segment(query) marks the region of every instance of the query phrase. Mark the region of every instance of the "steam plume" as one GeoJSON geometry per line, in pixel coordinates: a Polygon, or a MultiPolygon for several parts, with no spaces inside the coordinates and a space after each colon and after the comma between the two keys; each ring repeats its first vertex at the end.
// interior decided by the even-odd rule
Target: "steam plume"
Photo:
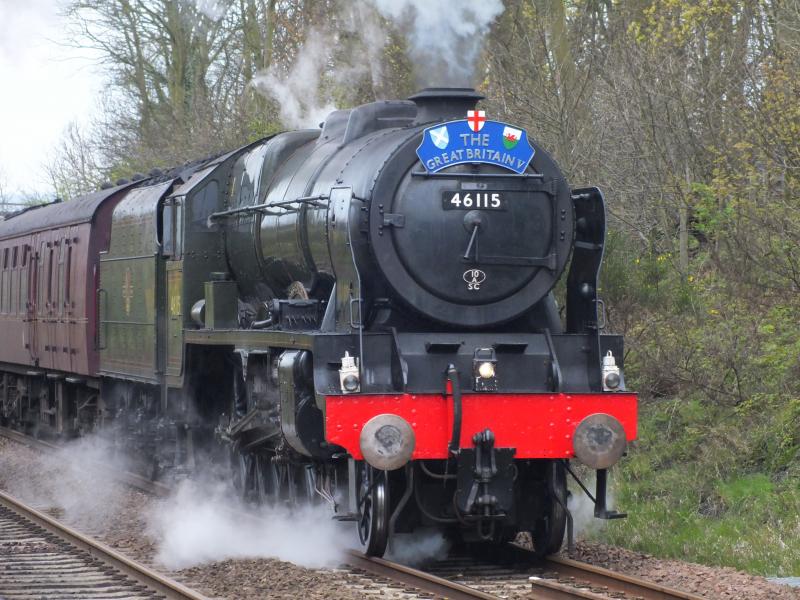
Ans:
{"type": "Polygon", "coordinates": [[[71,442],[52,454],[36,455],[33,460],[22,458],[18,463],[13,457],[3,465],[3,478],[9,491],[34,506],[60,510],[67,522],[80,528],[97,528],[111,522],[115,519],[125,487],[114,480],[113,472],[130,470],[131,462],[116,451],[113,442],[101,435],[94,435],[71,442]],[[38,473],[34,478],[31,472],[38,473]]]}
{"type": "Polygon", "coordinates": [[[391,538],[386,558],[411,566],[417,566],[433,560],[441,560],[445,558],[449,549],[450,545],[441,532],[423,530],[410,534],[394,534],[391,538]]]}
{"type": "Polygon", "coordinates": [[[198,11],[199,11],[212,21],[218,21],[225,13],[228,7],[229,0],[194,0],[194,3],[198,11]]]}
{"type": "Polygon", "coordinates": [[[483,40],[493,20],[504,11],[502,0],[460,0],[456,2],[446,2],[442,0],[372,0],[382,15],[399,25],[409,36],[411,58],[415,64],[418,83],[423,86],[468,86],[472,84],[476,64],[483,40]]]}
{"type": "Polygon", "coordinates": [[[329,58],[328,53],[332,43],[331,36],[315,31],[310,31],[303,46],[300,50],[291,69],[288,74],[282,74],[275,65],[267,71],[255,77],[251,83],[256,90],[266,96],[274,98],[278,103],[282,121],[287,126],[291,128],[316,127],[336,107],[327,103],[320,97],[320,82],[323,69],[329,58]]]}
{"type": "Polygon", "coordinates": [[[277,101],[283,123],[290,128],[316,127],[335,107],[324,94],[325,78],[355,83],[369,75],[374,89],[379,93],[383,83],[382,61],[388,35],[378,15],[393,22],[408,38],[410,57],[414,63],[419,86],[467,86],[472,85],[482,43],[492,23],[504,10],[502,0],[461,0],[452,3],[439,0],[358,0],[345,7],[339,17],[342,30],[359,38],[362,45],[355,55],[337,59],[334,66],[332,58],[341,41],[336,34],[314,29],[309,32],[288,73],[277,64],[255,77],[251,84],[256,91],[277,101]]]}
{"type": "Polygon", "coordinates": [[[244,506],[231,486],[221,481],[200,481],[186,480],[179,485],[175,493],[150,514],[148,534],[156,541],[158,551],[156,559],[168,569],[181,569],[204,563],[234,558],[252,558],[263,557],[276,558],[307,567],[334,566],[341,563],[348,544],[354,540],[354,526],[345,530],[332,519],[328,508],[307,506],[294,510],[262,507],[256,508],[244,506]]]}
{"type": "MultiPolygon", "coordinates": [[[[574,534],[576,538],[585,538],[602,529],[607,522],[594,517],[594,504],[586,495],[582,490],[576,487],[572,492],[568,500],[568,507],[573,517],[574,534]]],[[[589,472],[591,473],[583,480],[588,489],[592,490],[595,485],[595,481],[594,472],[589,472]]],[[[608,506],[614,506],[614,499],[613,488],[609,487],[607,497],[608,506]]]]}

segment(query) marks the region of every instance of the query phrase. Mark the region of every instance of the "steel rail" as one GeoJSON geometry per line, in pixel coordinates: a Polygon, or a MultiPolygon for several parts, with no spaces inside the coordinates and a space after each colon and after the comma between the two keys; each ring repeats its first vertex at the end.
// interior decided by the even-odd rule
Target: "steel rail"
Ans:
{"type": "Polygon", "coordinates": [[[381,558],[367,556],[362,553],[353,550],[348,552],[347,563],[354,567],[367,571],[375,575],[386,578],[435,596],[456,600],[496,600],[500,597],[416,569],[381,558]]]}
{"type": "MultiPolygon", "coordinates": [[[[640,597],[645,600],[704,600],[701,596],[668,587],[636,577],[623,574],[568,558],[553,556],[541,562],[543,568],[561,578],[571,578],[589,585],[640,597]]],[[[374,574],[438,596],[457,600],[482,599],[497,599],[497,596],[403,565],[381,558],[369,557],[357,551],[349,551],[346,561],[352,566],[374,574]]],[[[545,600],[559,600],[567,598],[602,599],[597,593],[541,577],[528,578],[534,590],[533,598],[545,600]]],[[[110,476],[139,490],[155,496],[164,497],[171,491],[169,487],[136,474],[111,470],[100,462],[93,465],[107,470],[110,476]]],[[[5,427],[0,427],[0,435],[38,450],[49,452],[60,450],[59,446],[40,440],[5,427]]],[[[520,553],[527,555],[531,552],[511,543],[507,549],[513,556],[520,553]]],[[[530,565],[530,556],[522,561],[530,565]]]]}
{"type": "MultiPolygon", "coordinates": [[[[441,597],[457,600],[495,600],[499,597],[492,595],[385,559],[370,557],[356,551],[350,551],[345,561],[351,566],[398,583],[441,597]]],[[[169,487],[135,474],[111,470],[100,463],[94,463],[94,465],[107,470],[112,477],[141,491],[158,496],[165,496],[171,491],[169,487]]],[[[47,452],[54,452],[63,448],[51,443],[37,439],[8,428],[0,427],[0,435],[38,451],[47,452]]],[[[252,517],[254,521],[259,522],[256,517],[252,517]]]]}
{"type": "Polygon", "coordinates": [[[529,579],[533,588],[532,598],[536,600],[573,600],[577,599],[590,600],[607,600],[609,596],[604,592],[612,590],[603,590],[604,594],[599,594],[587,589],[576,587],[552,580],[538,577],[530,577],[529,579]]]}
{"type": "Polygon", "coordinates": [[[111,566],[139,583],[171,600],[208,600],[208,598],[173,580],[147,567],[128,558],[109,547],[91,538],[28,506],[4,492],[0,491],[0,504],[55,536],[67,542],[71,545],[87,553],[93,558],[111,566]]]}
{"type": "Polygon", "coordinates": [[[32,437],[12,429],[4,427],[0,427],[0,435],[34,449],[39,449],[49,451],[53,451],[58,449],[58,446],[49,443],[32,437]]]}
{"type": "MultiPolygon", "coordinates": [[[[646,600],[704,600],[701,596],[692,593],[674,589],[636,577],[615,572],[604,568],[562,557],[554,556],[546,559],[543,563],[544,568],[564,578],[571,578],[594,586],[606,588],[646,600]]],[[[531,577],[530,581],[534,589],[534,597],[548,600],[552,599],[557,600],[563,598],[596,598],[602,596],[592,595],[579,595],[578,592],[592,594],[584,590],[574,590],[573,596],[563,595],[569,591],[569,586],[565,586],[546,579],[531,577]]]]}

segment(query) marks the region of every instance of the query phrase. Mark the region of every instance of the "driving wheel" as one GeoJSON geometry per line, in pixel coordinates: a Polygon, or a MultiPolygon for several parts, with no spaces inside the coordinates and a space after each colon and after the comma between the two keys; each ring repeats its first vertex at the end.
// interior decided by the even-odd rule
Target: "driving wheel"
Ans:
{"type": "Polygon", "coordinates": [[[364,462],[358,472],[356,487],[358,494],[358,528],[359,538],[364,548],[365,555],[373,556],[382,556],[386,549],[389,533],[389,495],[387,481],[387,472],[375,469],[364,462]]]}

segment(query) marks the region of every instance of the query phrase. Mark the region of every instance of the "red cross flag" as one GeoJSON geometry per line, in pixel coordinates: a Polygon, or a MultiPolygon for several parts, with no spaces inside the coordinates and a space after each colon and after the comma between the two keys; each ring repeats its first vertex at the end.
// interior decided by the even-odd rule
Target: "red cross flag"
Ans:
{"type": "Polygon", "coordinates": [[[472,110],[469,110],[467,116],[467,121],[470,129],[476,132],[480,131],[484,127],[486,120],[485,111],[481,110],[476,111],[472,110]]]}

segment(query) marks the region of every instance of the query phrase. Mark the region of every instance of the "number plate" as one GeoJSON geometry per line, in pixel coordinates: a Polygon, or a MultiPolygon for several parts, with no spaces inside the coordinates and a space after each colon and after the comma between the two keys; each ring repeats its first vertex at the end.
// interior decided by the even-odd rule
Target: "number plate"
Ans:
{"type": "Polygon", "coordinates": [[[443,192],[442,201],[442,206],[444,210],[507,210],[506,201],[503,192],[491,191],[462,191],[447,191],[443,192]]]}

